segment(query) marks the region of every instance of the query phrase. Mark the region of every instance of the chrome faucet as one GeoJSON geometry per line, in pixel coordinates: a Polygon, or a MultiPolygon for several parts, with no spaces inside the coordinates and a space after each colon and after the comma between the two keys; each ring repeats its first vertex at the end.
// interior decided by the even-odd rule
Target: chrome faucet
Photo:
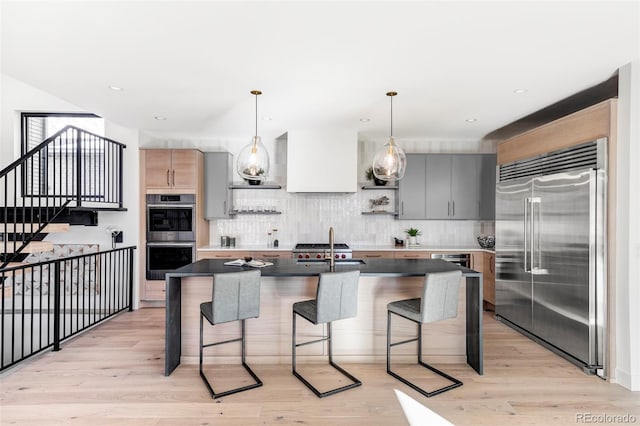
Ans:
{"type": "Polygon", "coordinates": [[[329,252],[330,260],[329,258],[330,271],[333,271],[335,268],[335,264],[334,243],[334,231],[333,227],[330,227],[329,232],[329,252]]]}

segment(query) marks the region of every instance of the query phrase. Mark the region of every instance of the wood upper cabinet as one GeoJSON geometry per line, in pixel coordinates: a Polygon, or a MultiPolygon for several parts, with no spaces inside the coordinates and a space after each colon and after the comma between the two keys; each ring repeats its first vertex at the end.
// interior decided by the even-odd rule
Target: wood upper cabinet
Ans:
{"type": "Polygon", "coordinates": [[[407,172],[399,184],[399,219],[405,219],[476,220],[480,219],[491,220],[495,217],[495,155],[491,154],[408,154],[407,159],[407,172]]]}
{"type": "Polygon", "coordinates": [[[144,150],[145,160],[145,186],[149,189],[187,189],[195,191],[198,179],[197,172],[198,154],[198,150],[183,149],[152,149],[148,150],[144,150]]]}

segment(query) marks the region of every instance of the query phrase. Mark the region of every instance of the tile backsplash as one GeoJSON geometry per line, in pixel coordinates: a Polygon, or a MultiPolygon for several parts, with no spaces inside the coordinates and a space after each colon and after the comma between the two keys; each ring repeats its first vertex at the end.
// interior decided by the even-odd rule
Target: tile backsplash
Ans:
{"type": "Polygon", "coordinates": [[[252,245],[267,246],[267,232],[278,228],[278,239],[284,248],[299,242],[327,242],[329,227],[334,226],[336,242],[345,242],[351,245],[384,245],[393,243],[393,237],[405,239],[405,229],[412,227],[420,229],[422,233],[418,240],[424,245],[462,246],[477,245],[476,236],[482,234],[493,234],[494,222],[480,221],[463,221],[399,220],[390,215],[363,215],[362,211],[370,211],[370,199],[386,195],[390,198],[390,204],[384,209],[392,211],[397,190],[361,190],[354,194],[342,194],[288,193],[284,190],[262,189],[245,189],[234,191],[234,206],[238,209],[274,208],[281,213],[276,215],[258,214],[242,214],[230,219],[210,221],[210,240],[212,245],[218,244],[222,235],[235,236],[237,245],[252,245]]]}

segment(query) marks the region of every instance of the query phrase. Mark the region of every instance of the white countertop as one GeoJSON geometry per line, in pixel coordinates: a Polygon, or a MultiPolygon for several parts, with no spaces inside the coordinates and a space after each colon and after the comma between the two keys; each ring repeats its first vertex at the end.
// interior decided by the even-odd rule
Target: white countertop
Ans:
{"type": "Polygon", "coordinates": [[[355,245],[351,246],[353,251],[401,251],[418,251],[441,252],[458,252],[462,253],[467,252],[480,251],[493,253],[495,249],[486,249],[482,248],[478,245],[468,246],[458,246],[436,245],[423,245],[407,247],[393,245],[392,243],[388,245],[355,245]]]}
{"type": "MultiPolygon", "coordinates": [[[[353,251],[418,251],[441,252],[452,252],[461,253],[482,251],[483,252],[494,253],[494,249],[483,249],[477,245],[473,246],[448,246],[424,245],[413,247],[398,247],[392,244],[387,245],[349,245],[353,251]]],[[[277,248],[268,248],[261,245],[240,245],[233,248],[223,247],[216,245],[204,246],[196,249],[201,252],[214,251],[291,251],[294,246],[285,244],[277,248]]]]}

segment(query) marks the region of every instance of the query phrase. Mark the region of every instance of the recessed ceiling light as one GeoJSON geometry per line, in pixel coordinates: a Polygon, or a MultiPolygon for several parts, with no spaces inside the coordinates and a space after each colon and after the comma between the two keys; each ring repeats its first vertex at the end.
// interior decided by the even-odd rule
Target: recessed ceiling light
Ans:
{"type": "Polygon", "coordinates": [[[117,91],[123,91],[123,88],[118,86],[112,85],[107,86],[112,90],[117,91]]]}
{"type": "Polygon", "coordinates": [[[272,121],[272,117],[268,116],[263,116],[262,119],[264,121],[272,121]]]}
{"type": "Polygon", "coordinates": [[[475,118],[469,118],[465,120],[466,122],[471,123],[475,122],[478,120],[475,118]]]}
{"type": "Polygon", "coordinates": [[[528,90],[529,89],[519,88],[521,89],[517,89],[513,90],[513,93],[518,94],[523,94],[527,92],[528,90]]]}
{"type": "Polygon", "coordinates": [[[154,116],[154,119],[159,121],[163,121],[167,120],[167,118],[162,116],[154,116]]]}
{"type": "Polygon", "coordinates": [[[371,118],[360,118],[359,121],[364,123],[372,121],[369,119],[371,118]]]}

